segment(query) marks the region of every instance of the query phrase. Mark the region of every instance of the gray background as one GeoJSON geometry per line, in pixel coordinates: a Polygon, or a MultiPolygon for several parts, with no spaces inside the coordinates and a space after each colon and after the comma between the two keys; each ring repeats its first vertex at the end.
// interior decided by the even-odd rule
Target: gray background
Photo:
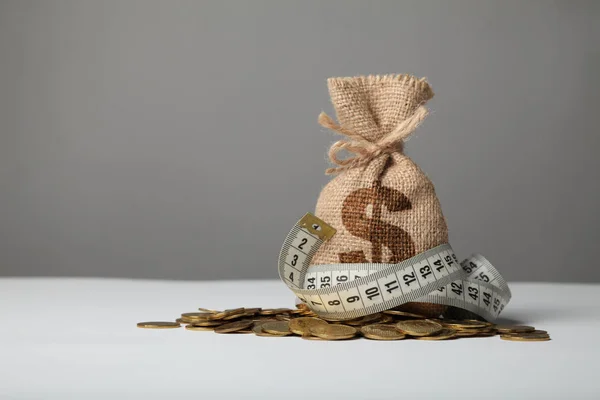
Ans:
{"type": "Polygon", "coordinates": [[[600,281],[597,255],[600,194],[599,172],[600,54],[600,2],[564,1],[140,1],[0,1],[0,275],[91,276],[185,279],[276,278],[276,259],[284,236],[300,216],[313,209],[320,189],[327,182],[325,153],[335,136],[316,125],[319,111],[331,112],[325,78],[373,73],[405,72],[428,77],[437,96],[430,103],[432,114],[407,146],[407,153],[426,171],[435,184],[450,230],[452,245],[461,257],[475,251],[485,254],[509,280],[600,281]]]}

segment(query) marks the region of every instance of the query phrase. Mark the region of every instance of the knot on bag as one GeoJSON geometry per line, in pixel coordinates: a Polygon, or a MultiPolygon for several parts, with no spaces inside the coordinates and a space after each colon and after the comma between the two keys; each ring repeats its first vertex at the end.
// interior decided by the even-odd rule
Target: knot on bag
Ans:
{"type": "Polygon", "coordinates": [[[413,114],[404,120],[391,132],[378,141],[371,141],[356,133],[337,124],[333,119],[323,112],[319,116],[318,121],[321,126],[347,137],[346,140],[340,140],[333,144],[328,153],[331,162],[338,166],[326,169],[326,174],[335,174],[350,169],[363,166],[382,154],[388,154],[399,151],[402,151],[404,139],[408,137],[420,124],[426,117],[429,111],[423,106],[419,106],[413,114]],[[355,155],[345,159],[338,158],[338,153],[343,150],[353,153],[355,155]]]}

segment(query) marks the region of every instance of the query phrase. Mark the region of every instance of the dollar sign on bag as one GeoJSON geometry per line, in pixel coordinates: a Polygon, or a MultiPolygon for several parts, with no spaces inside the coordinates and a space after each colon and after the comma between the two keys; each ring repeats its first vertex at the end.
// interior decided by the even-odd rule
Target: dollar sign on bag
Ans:
{"type": "MultiPolygon", "coordinates": [[[[381,219],[383,205],[391,212],[398,212],[411,209],[412,205],[409,199],[401,192],[391,188],[383,186],[378,181],[370,188],[359,189],[350,193],[344,201],[342,209],[342,221],[346,229],[353,235],[368,241],[372,244],[372,263],[382,263],[384,245],[393,253],[389,263],[397,263],[415,255],[415,246],[408,232],[381,219]],[[372,206],[371,216],[368,212],[368,206],[372,206]]],[[[363,250],[339,253],[340,263],[353,263],[368,262],[363,250]]]]}

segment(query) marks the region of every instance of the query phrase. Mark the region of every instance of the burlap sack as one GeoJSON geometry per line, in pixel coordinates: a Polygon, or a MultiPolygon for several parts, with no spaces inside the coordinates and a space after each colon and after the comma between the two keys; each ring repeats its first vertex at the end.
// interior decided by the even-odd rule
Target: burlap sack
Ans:
{"type": "MultiPolygon", "coordinates": [[[[318,117],[321,125],[348,137],[332,145],[329,156],[337,166],[326,171],[336,175],[322,190],[316,206],[316,215],[338,230],[336,235],[322,246],[312,260],[312,264],[376,262],[397,263],[448,241],[447,226],[432,183],[414,162],[403,153],[403,142],[428,114],[424,104],[434,95],[426,80],[407,75],[388,75],[345,78],[329,78],[328,83],[329,92],[340,125],[323,113],[318,117]],[[340,159],[337,155],[341,149],[354,154],[351,158],[340,159]]],[[[445,310],[444,306],[421,303],[409,303],[401,307],[406,311],[437,316],[445,310]]]]}

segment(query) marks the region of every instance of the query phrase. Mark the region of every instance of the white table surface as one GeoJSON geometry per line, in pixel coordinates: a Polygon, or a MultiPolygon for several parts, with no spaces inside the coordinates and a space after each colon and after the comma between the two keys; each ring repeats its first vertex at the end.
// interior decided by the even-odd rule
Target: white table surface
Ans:
{"type": "Polygon", "coordinates": [[[568,399],[600,398],[600,308],[600,285],[511,283],[513,298],[503,315],[504,321],[530,324],[550,332],[553,341],[530,343],[508,342],[495,337],[434,342],[416,341],[381,342],[365,340],[333,342],[306,341],[299,338],[267,338],[250,335],[225,335],[184,330],[144,330],[136,327],[137,321],[172,320],[182,312],[194,311],[199,307],[223,309],[241,306],[280,307],[294,305],[294,297],[283,284],[277,281],[184,282],[98,279],[78,279],[0,278],[0,399],[162,399],[185,395],[200,399],[418,399],[425,398],[466,399],[568,399]]]}

